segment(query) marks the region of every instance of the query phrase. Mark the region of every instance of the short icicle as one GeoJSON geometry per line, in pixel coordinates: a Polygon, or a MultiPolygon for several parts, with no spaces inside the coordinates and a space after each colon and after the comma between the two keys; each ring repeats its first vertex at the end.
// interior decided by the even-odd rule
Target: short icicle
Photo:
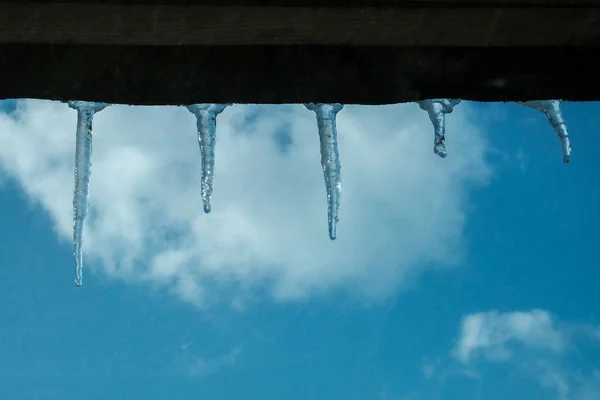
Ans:
{"type": "Polygon", "coordinates": [[[336,240],[336,226],[339,221],[339,212],[341,193],[341,168],[338,147],[336,123],[336,115],[344,106],[340,104],[309,103],[304,105],[310,110],[314,111],[316,115],[320,140],[321,162],[324,174],[327,193],[328,205],[328,216],[329,236],[331,240],[336,240]]]}
{"type": "Polygon", "coordinates": [[[430,99],[417,102],[420,108],[428,112],[431,121],[434,127],[434,153],[444,159],[447,155],[445,141],[445,115],[451,113],[456,105],[460,103],[461,99],[430,99]]]}
{"type": "Polygon", "coordinates": [[[201,194],[205,213],[211,213],[211,197],[213,189],[213,184],[215,160],[216,122],[216,118],[229,104],[194,104],[187,106],[187,109],[195,115],[197,123],[197,131],[198,139],[201,155],[201,194]]]}
{"type": "Polygon", "coordinates": [[[559,100],[539,100],[537,101],[530,101],[517,103],[526,107],[534,109],[544,113],[561,141],[563,158],[563,163],[569,163],[571,151],[570,140],[566,124],[561,111],[559,100]]]}
{"type": "Polygon", "coordinates": [[[83,259],[82,250],[84,225],[88,210],[88,202],[90,187],[91,167],[92,145],[92,125],[94,114],[106,108],[109,104],[81,101],[69,101],[68,106],[77,111],[76,149],[75,156],[73,211],[73,251],[76,273],[75,284],[80,287],[83,282],[83,259]]]}

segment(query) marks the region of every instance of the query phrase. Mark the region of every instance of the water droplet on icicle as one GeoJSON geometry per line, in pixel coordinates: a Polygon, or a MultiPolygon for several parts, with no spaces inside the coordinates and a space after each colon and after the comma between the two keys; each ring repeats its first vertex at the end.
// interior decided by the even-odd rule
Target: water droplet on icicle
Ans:
{"type": "Polygon", "coordinates": [[[83,282],[83,257],[82,253],[83,237],[83,231],[88,209],[88,201],[90,188],[92,145],[92,125],[94,114],[106,108],[109,104],[80,101],[69,101],[67,105],[77,111],[77,120],[74,183],[73,210],[73,253],[76,273],[75,284],[80,287],[83,282]]]}
{"type": "Polygon", "coordinates": [[[563,163],[569,163],[571,151],[570,139],[565,121],[560,108],[560,100],[539,100],[537,101],[518,102],[522,105],[529,108],[535,109],[545,114],[545,115],[554,129],[561,141],[563,158],[563,163]]]}
{"type": "Polygon", "coordinates": [[[201,194],[205,213],[211,213],[211,197],[213,189],[213,184],[215,160],[216,122],[216,118],[229,104],[195,104],[187,106],[187,109],[196,116],[198,141],[201,154],[201,194]]]}
{"type": "Polygon", "coordinates": [[[329,235],[331,240],[336,240],[336,226],[339,221],[339,212],[341,193],[341,168],[338,149],[336,122],[336,115],[344,106],[340,104],[334,104],[310,103],[305,105],[309,110],[314,111],[316,115],[320,140],[321,162],[324,174],[327,193],[328,205],[328,215],[329,235]]]}
{"type": "Polygon", "coordinates": [[[427,111],[434,128],[434,153],[443,158],[447,156],[445,141],[445,115],[451,113],[456,105],[460,103],[461,99],[429,99],[427,100],[419,101],[417,103],[421,109],[427,111]]]}

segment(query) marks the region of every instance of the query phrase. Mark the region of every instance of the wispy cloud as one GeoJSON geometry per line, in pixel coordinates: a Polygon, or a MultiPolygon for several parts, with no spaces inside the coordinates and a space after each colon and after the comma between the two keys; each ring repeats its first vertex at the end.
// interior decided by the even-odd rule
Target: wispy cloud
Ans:
{"type": "Polygon", "coordinates": [[[533,310],[528,312],[518,312],[502,313],[495,311],[472,314],[463,318],[460,336],[457,346],[454,351],[454,355],[462,362],[466,363],[474,356],[483,356],[490,360],[504,360],[511,357],[510,345],[522,345],[545,349],[554,352],[560,352],[565,346],[565,338],[563,332],[558,330],[551,316],[548,312],[540,310],[533,310]]]}
{"type": "Polygon", "coordinates": [[[429,380],[433,378],[436,372],[439,367],[439,360],[434,361],[436,362],[429,362],[427,361],[423,363],[421,367],[423,375],[424,375],[427,380],[429,380]]]}
{"type": "Polygon", "coordinates": [[[489,362],[505,365],[509,368],[515,368],[525,375],[533,378],[541,387],[553,392],[558,400],[590,400],[600,398],[600,369],[593,366],[573,368],[570,363],[574,355],[578,354],[578,348],[583,345],[584,339],[595,341],[596,346],[600,345],[597,326],[558,320],[547,311],[535,309],[527,311],[505,312],[491,311],[467,315],[463,318],[458,341],[451,354],[462,364],[482,368],[489,362]]]}
{"type": "Polygon", "coordinates": [[[233,348],[227,353],[213,358],[199,357],[195,358],[189,367],[188,373],[193,376],[201,377],[215,373],[222,369],[234,366],[238,358],[242,352],[242,348],[238,346],[233,348]]]}

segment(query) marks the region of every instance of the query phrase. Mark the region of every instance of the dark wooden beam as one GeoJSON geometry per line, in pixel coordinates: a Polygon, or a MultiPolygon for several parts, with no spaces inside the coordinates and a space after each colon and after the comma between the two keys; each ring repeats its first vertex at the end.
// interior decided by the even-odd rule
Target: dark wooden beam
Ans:
{"type": "Polygon", "coordinates": [[[550,7],[572,7],[596,5],[600,4],[599,0],[1,0],[6,3],[83,4],[138,4],[150,6],[155,5],[215,6],[228,6],[295,7],[299,6],[313,8],[345,7],[370,8],[376,7],[389,8],[401,8],[420,7],[432,5],[441,6],[445,5],[452,8],[473,5],[478,7],[521,6],[550,7]]]}
{"type": "Polygon", "coordinates": [[[501,4],[487,2],[459,4],[421,2],[420,6],[410,3],[395,7],[316,7],[298,6],[274,7],[252,6],[210,6],[163,4],[125,4],[84,1],[64,3],[4,2],[0,0],[0,43],[26,43],[100,45],[148,45],[163,46],[180,45],[203,46],[240,45],[336,45],[359,46],[573,46],[600,45],[600,6],[554,7],[529,5],[501,4]]]}
{"type": "Polygon", "coordinates": [[[450,97],[486,101],[499,101],[559,98],[574,100],[600,100],[600,57],[600,0],[467,0],[457,3],[446,0],[391,1],[331,0],[318,2],[161,0],[157,1],[82,0],[37,2],[0,0],[0,98],[80,99],[133,104],[186,104],[198,102],[289,103],[316,101],[367,104],[397,103],[435,97],[450,97]]]}

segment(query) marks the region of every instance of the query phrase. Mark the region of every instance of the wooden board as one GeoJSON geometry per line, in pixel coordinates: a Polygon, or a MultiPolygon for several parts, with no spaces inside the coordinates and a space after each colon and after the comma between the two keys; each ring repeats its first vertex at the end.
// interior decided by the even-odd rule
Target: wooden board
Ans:
{"type": "Polygon", "coordinates": [[[82,0],[37,2],[0,0],[0,77],[0,98],[29,97],[63,100],[80,99],[133,104],[186,104],[197,102],[291,103],[315,101],[368,104],[396,103],[434,97],[450,97],[486,101],[526,100],[540,98],[559,98],[575,100],[600,100],[600,86],[598,81],[600,40],[600,0],[465,0],[458,3],[447,0],[390,1],[246,1],[166,1],[82,0]]]}
{"type": "Polygon", "coordinates": [[[101,45],[197,45],[210,46],[233,45],[317,45],[384,46],[571,46],[600,45],[600,7],[520,7],[458,6],[434,8],[429,5],[416,7],[374,8],[339,7],[317,8],[306,7],[206,6],[82,3],[0,3],[0,43],[96,44],[101,45]]]}

